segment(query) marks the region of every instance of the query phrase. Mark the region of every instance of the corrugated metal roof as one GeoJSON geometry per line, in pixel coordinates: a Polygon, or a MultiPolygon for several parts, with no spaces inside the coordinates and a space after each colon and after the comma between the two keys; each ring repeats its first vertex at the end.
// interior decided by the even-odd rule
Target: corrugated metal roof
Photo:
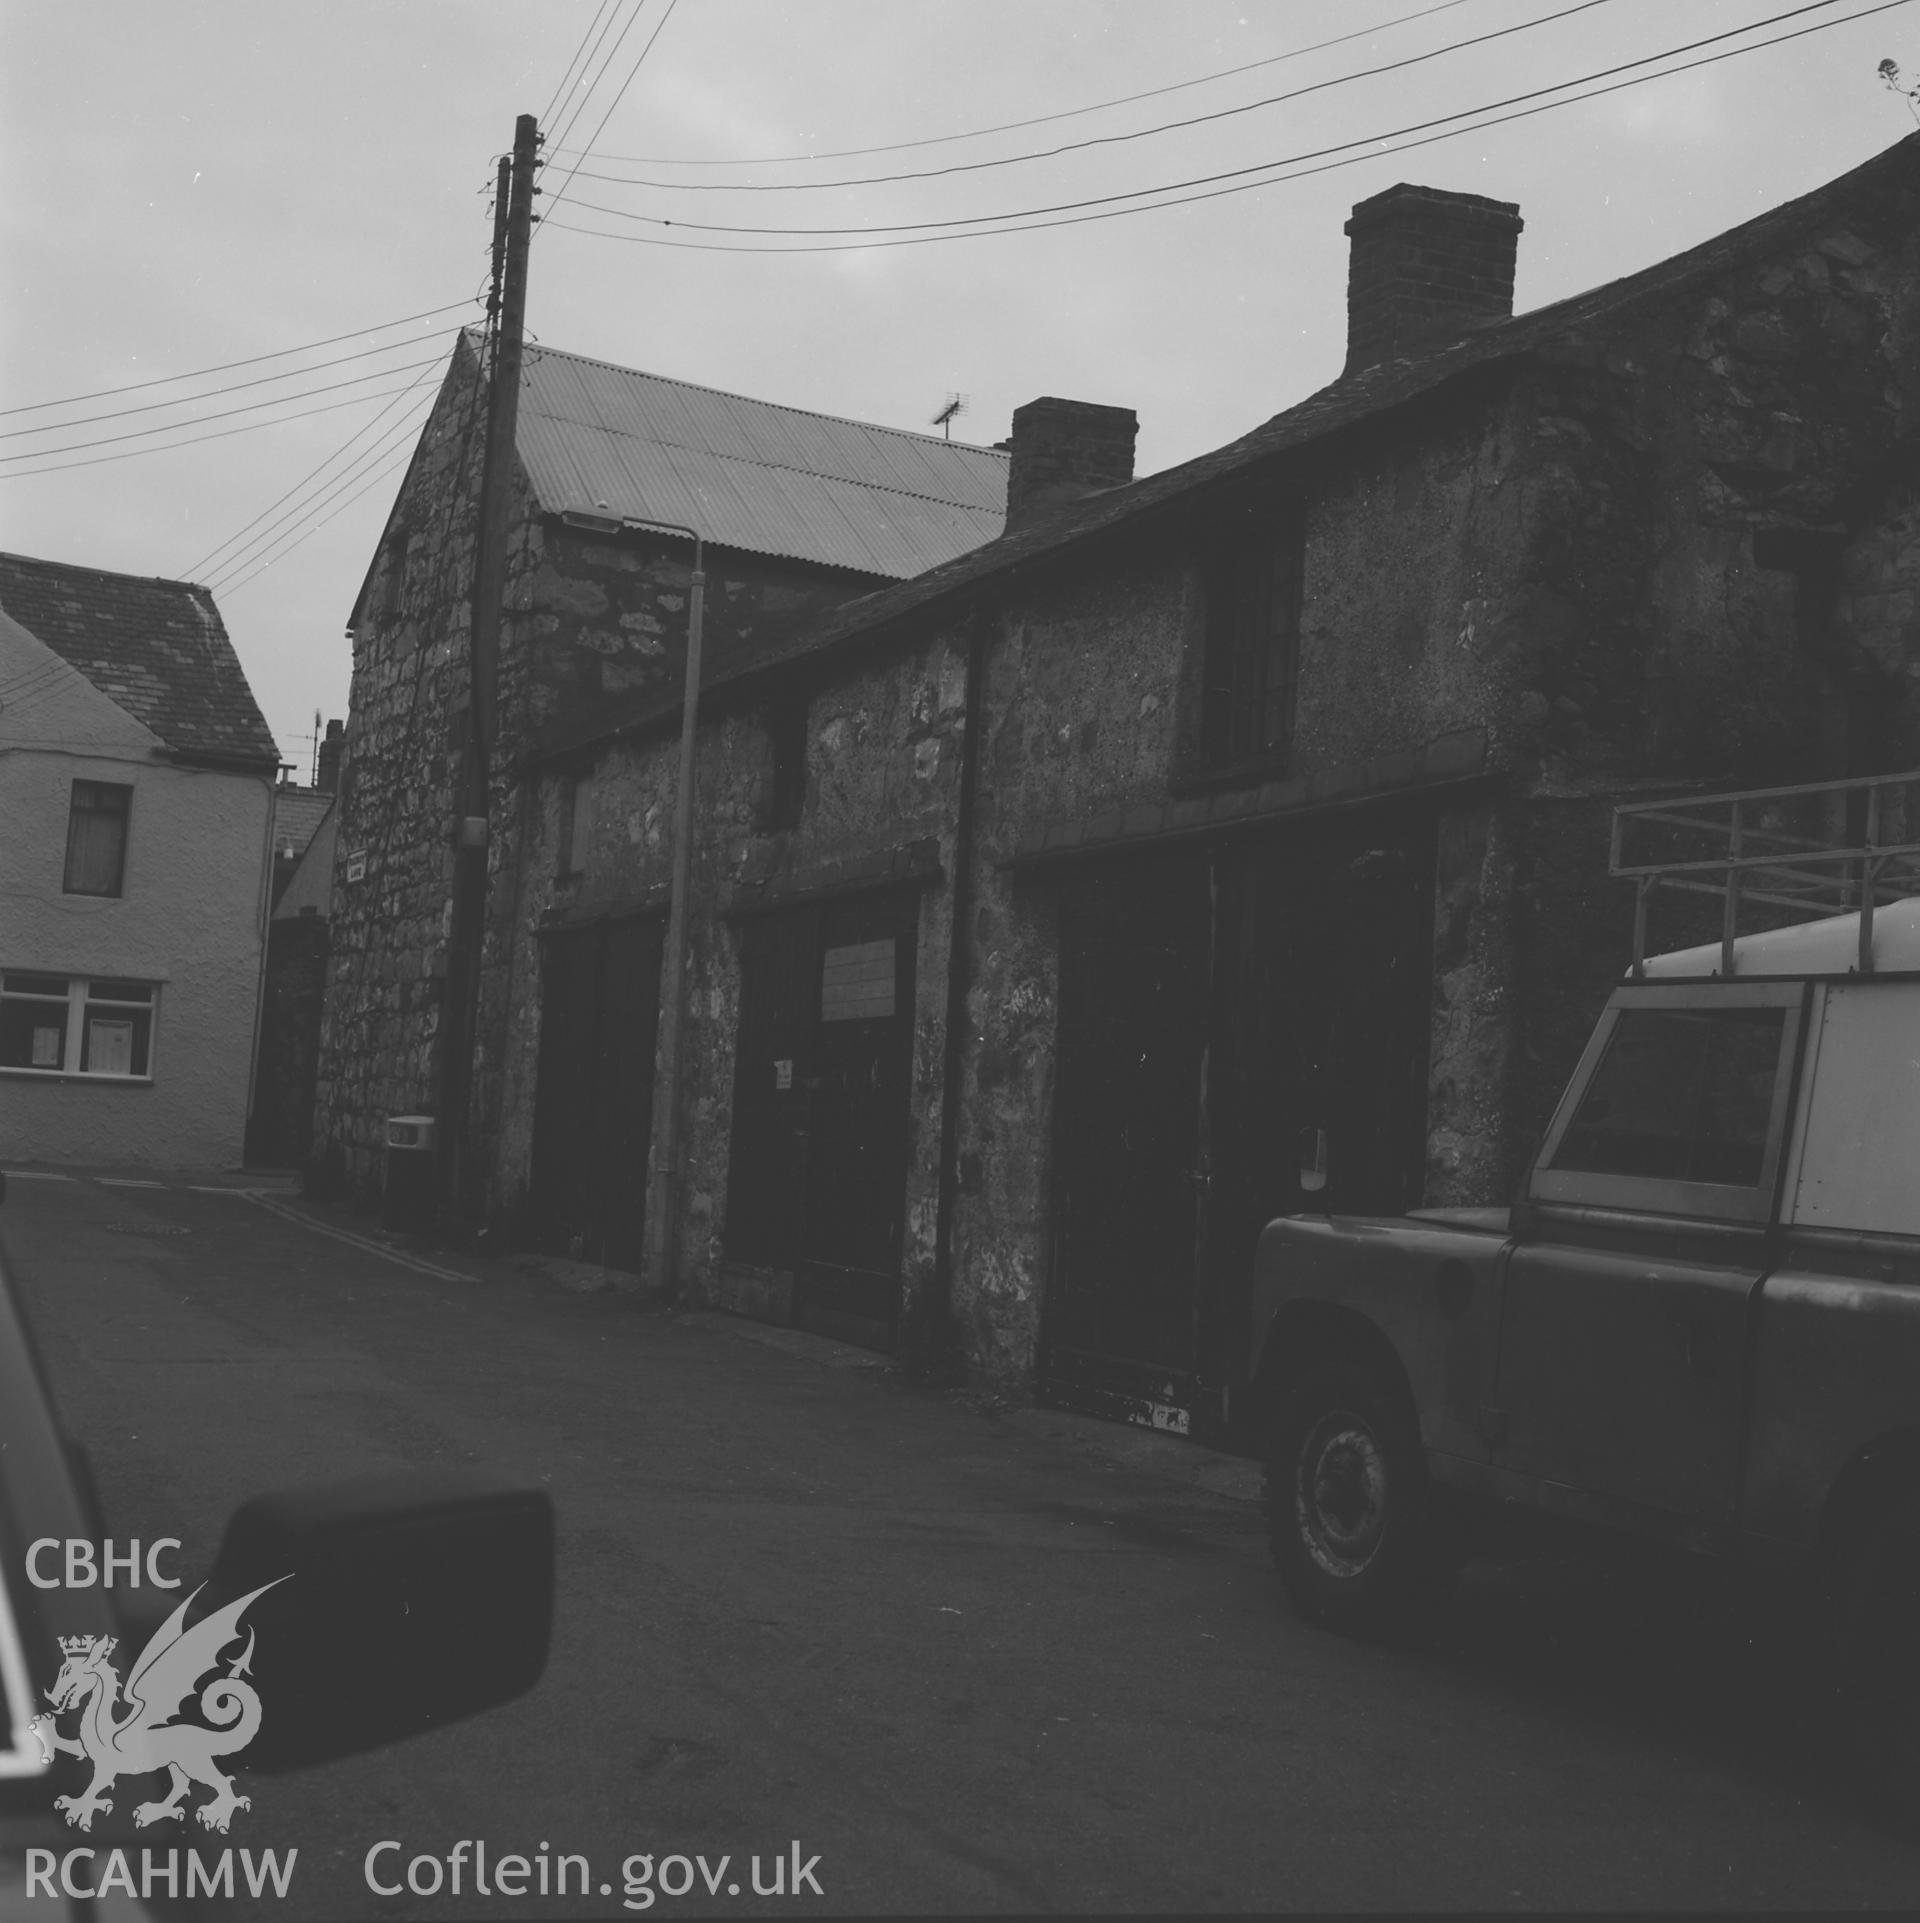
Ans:
{"type": "Polygon", "coordinates": [[[1004,524],[1007,455],[997,451],[766,403],[534,346],[527,350],[516,441],[536,497],[544,508],[694,525],[714,544],[905,579],[998,537],[1004,524]]]}

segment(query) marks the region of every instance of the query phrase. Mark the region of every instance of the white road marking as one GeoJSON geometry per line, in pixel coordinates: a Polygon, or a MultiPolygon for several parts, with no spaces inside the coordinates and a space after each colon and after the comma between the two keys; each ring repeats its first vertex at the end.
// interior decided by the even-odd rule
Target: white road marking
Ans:
{"type": "Polygon", "coordinates": [[[117,1178],[101,1176],[95,1178],[101,1185],[140,1188],[163,1189],[166,1185],[158,1181],[139,1178],[117,1178]]]}
{"type": "Polygon", "coordinates": [[[49,1171],[18,1169],[7,1169],[0,1172],[9,1179],[46,1180],[72,1182],[79,1179],[73,1175],[49,1171]]]}

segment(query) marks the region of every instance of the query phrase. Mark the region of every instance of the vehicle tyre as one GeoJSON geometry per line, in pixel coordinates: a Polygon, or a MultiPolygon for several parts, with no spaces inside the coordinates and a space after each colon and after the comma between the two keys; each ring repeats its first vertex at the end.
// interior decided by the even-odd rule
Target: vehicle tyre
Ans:
{"type": "Polygon", "coordinates": [[[1819,1672],[1825,1733],[1873,1813],[1909,1835],[1920,1834],[1920,1637],[1920,1492],[1888,1504],[1849,1536],[1825,1572],[1819,1672]]]}
{"type": "Polygon", "coordinates": [[[1407,1632],[1433,1620],[1451,1594],[1460,1561],[1431,1486],[1413,1412],[1386,1371],[1362,1357],[1331,1357],[1311,1364],[1281,1397],[1267,1464],[1265,1499],[1271,1555],[1295,1608],[1311,1622],[1348,1633],[1375,1635],[1407,1632]]]}

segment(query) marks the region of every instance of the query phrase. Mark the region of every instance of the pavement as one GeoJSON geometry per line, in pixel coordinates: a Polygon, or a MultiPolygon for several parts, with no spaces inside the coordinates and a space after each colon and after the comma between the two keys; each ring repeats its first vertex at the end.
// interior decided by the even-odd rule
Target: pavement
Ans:
{"type": "Polygon", "coordinates": [[[585,1265],[427,1250],[258,1182],[36,1170],[11,1181],[0,1230],[69,1426],[85,1441],[114,1537],[177,1536],[188,1575],[207,1566],[233,1507],[257,1491],[418,1466],[472,1464],[547,1486],[559,1519],[559,1590],[548,1674],[529,1696],[451,1729],[291,1777],[253,1777],[229,1842],[301,1852],[289,1894],[257,1906],[279,1919],[588,1915],[759,1910],[881,1914],[1176,1911],[1911,1908],[1920,1851],[1874,1829],[1799,1756],[1721,1592],[1680,1572],[1507,1567],[1471,1572],[1456,1616],[1424,1648],[1382,1648],[1316,1633],[1289,1614],[1266,1561],[1251,1465],[1171,1437],[921,1386],[866,1350],[716,1314],[638,1307],[585,1265]],[[452,1900],[370,1887],[366,1859],[427,1879],[459,1843],[591,1864],[589,1895],[452,1900]],[[812,1867],[798,1894],[755,1897],[776,1859],[812,1867]]]}

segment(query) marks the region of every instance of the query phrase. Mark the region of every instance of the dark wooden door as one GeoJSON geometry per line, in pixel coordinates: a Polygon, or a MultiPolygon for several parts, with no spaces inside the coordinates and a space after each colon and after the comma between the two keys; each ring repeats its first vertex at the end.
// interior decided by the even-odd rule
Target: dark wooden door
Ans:
{"type": "Polygon", "coordinates": [[[742,928],[742,994],[726,1236],[728,1258],[792,1275],[794,1322],[883,1349],[891,1347],[899,1299],[912,1060],[913,998],[918,897],[908,894],[802,908],[754,918],[742,928]]]}
{"type": "Polygon", "coordinates": [[[542,942],[542,1021],[532,1157],[532,1207],[538,1231],[550,1247],[613,1267],[637,1271],[641,1263],[660,980],[661,926],[648,917],[548,933],[542,942]]]}
{"type": "Polygon", "coordinates": [[[1430,1039],[1432,829],[1416,823],[1254,841],[1220,864],[1217,903],[1220,935],[1212,1017],[1211,1178],[1200,1344],[1212,1380],[1232,1380],[1243,1365],[1254,1247],[1265,1222],[1285,1213],[1396,1213],[1418,1204],[1422,1190],[1430,1039]]]}
{"type": "Polygon", "coordinates": [[[1062,885],[1058,1045],[1053,1143],[1054,1257],[1041,1372],[1054,1399],[1106,1413],[1151,1417],[1180,1403],[1196,1360],[1196,1264],[1204,1228],[1208,984],[1212,944],[1209,861],[1203,853],[1109,863],[1071,875],[1062,885]]]}
{"type": "Polygon", "coordinates": [[[1054,1250],[1040,1372],[1050,1401],[1178,1428],[1217,1416],[1219,1390],[1244,1370],[1251,1263],[1260,1229],[1277,1214],[1305,1211],[1394,1212],[1418,1203],[1424,1156],[1430,982],[1432,830],[1419,825],[1243,838],[1205,851],[1092,866],[1062,883],[1058,1053],[1053,1140],[1054,1250]],[[1324,1168],[1319,1186],[1302,1185],[1303,1161],[1324,1168]]]}

